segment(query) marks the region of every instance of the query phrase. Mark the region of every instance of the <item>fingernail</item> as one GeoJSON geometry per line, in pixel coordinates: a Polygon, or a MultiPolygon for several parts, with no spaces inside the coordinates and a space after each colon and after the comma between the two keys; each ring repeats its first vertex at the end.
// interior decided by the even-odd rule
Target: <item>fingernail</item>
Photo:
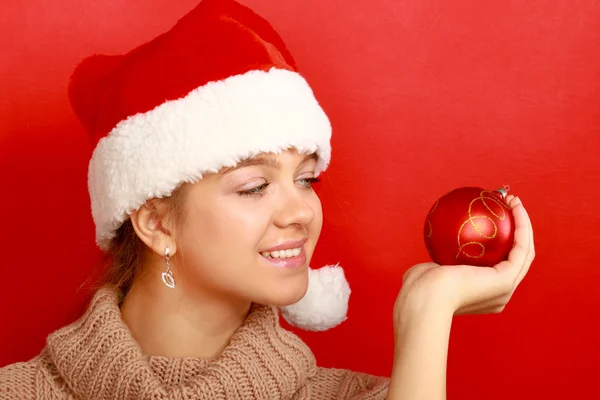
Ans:
{"type": "Polygon", "coordinates": [[[516,207],[517,205],[522,204],[522,203],[519,197],[518,196],[514,198],[515,204],[516,207]]]}

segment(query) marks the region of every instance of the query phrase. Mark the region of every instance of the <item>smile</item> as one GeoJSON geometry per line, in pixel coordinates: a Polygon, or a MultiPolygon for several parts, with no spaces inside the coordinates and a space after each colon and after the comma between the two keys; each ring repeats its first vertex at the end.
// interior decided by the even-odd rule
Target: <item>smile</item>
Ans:
{"type": "Polygon", "coordinates": [[[307,259],[305,251],[303,247],[296,248],[283,250],[277,250],[269,252],[260,252],[263,259],[273,266],[286,269],[293,268],[298,268],[302,267],[306,265],[307,259]]]}
{"type": "Polygon", "coordinates": [[[302,251],[302,247],[298,247],[296,248],[284,250],[277,250],[270,252],[267,251],[259,253],[264,257],[267,258],[291,258],[296,257],[300,255],[302,251]]]}

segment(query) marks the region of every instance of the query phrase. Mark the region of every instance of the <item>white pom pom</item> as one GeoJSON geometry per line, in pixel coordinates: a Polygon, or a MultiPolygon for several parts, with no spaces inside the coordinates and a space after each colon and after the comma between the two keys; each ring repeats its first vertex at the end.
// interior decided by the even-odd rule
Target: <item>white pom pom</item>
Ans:
{"type": "Polygon", "coordinates": [[[338,325],[347,319],[348,302],[351,291],[342,268],[337,265],[333,266],[326,266],[319,269],[309,269],[309,282],[307,292],[303,298],[293,305],[280,307],[284,319],[292,325],[308,331],[325,331],[338,325]]]}

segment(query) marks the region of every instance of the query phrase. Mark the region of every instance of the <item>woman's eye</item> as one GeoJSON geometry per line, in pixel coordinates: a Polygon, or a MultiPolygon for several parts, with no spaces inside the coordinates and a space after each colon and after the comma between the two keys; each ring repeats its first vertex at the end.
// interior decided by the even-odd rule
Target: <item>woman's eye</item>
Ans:
{"type": "MultiPolygon", "coordinates": [[[[266,190],[270,183],[265,183],[261,185],[247,190],[237,192],[238,195],[244,197],[260,197],[266,195],[266,190]]],[[[312,184],[320,181],[316,178],[306,178],[295,181],[303,187],[308,189],[312,188],[312,184]]]]}
{"type": "Polygon", "coordinates": [[[314,178],[307,178],[298,180],[297,182],[299,182],[303,187],[310,188],[312,187],[312,184],[319,182],[319,179],[312,177],[314,178]]]}
{"type": "Polygon", "coordinates": [[[246,197],[251,197],[260,196],[264,195],[264,193],[266,189],[269,185],[269,183],[264,183],[264,184],[248,190],[238,192],[238,195],[246,197]]]}

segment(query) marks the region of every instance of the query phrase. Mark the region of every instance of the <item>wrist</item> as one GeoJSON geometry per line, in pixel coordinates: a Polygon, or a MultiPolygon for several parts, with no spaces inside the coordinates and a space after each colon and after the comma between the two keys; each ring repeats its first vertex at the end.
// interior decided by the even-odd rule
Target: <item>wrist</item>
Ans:
{"type": "Polygon", "coordinates": [[[429,296],[424,294],[414,292],[409,294],[403,292],[395,306],[394,327],[394,356],[392,373],[388,393],[389,399],[405,399],[409,398],[432,399],[445,399],[446,387],[446,367],[451,326],[453,315],[452,308],[438,296],[434,295],[429,296]]]}
{"type": "Polygon", "coordinates": [[[394,306],[394,326],[396,330],[400,330],[404,329],[408,326],[419,324],[419,321],[425,320],[430,322],[435,321],[450,323],[455,311],[451,303],[445,298],[439,294],[439,291],[419,290],[409,290],[405,291],[401,290],[394,306]]]}

